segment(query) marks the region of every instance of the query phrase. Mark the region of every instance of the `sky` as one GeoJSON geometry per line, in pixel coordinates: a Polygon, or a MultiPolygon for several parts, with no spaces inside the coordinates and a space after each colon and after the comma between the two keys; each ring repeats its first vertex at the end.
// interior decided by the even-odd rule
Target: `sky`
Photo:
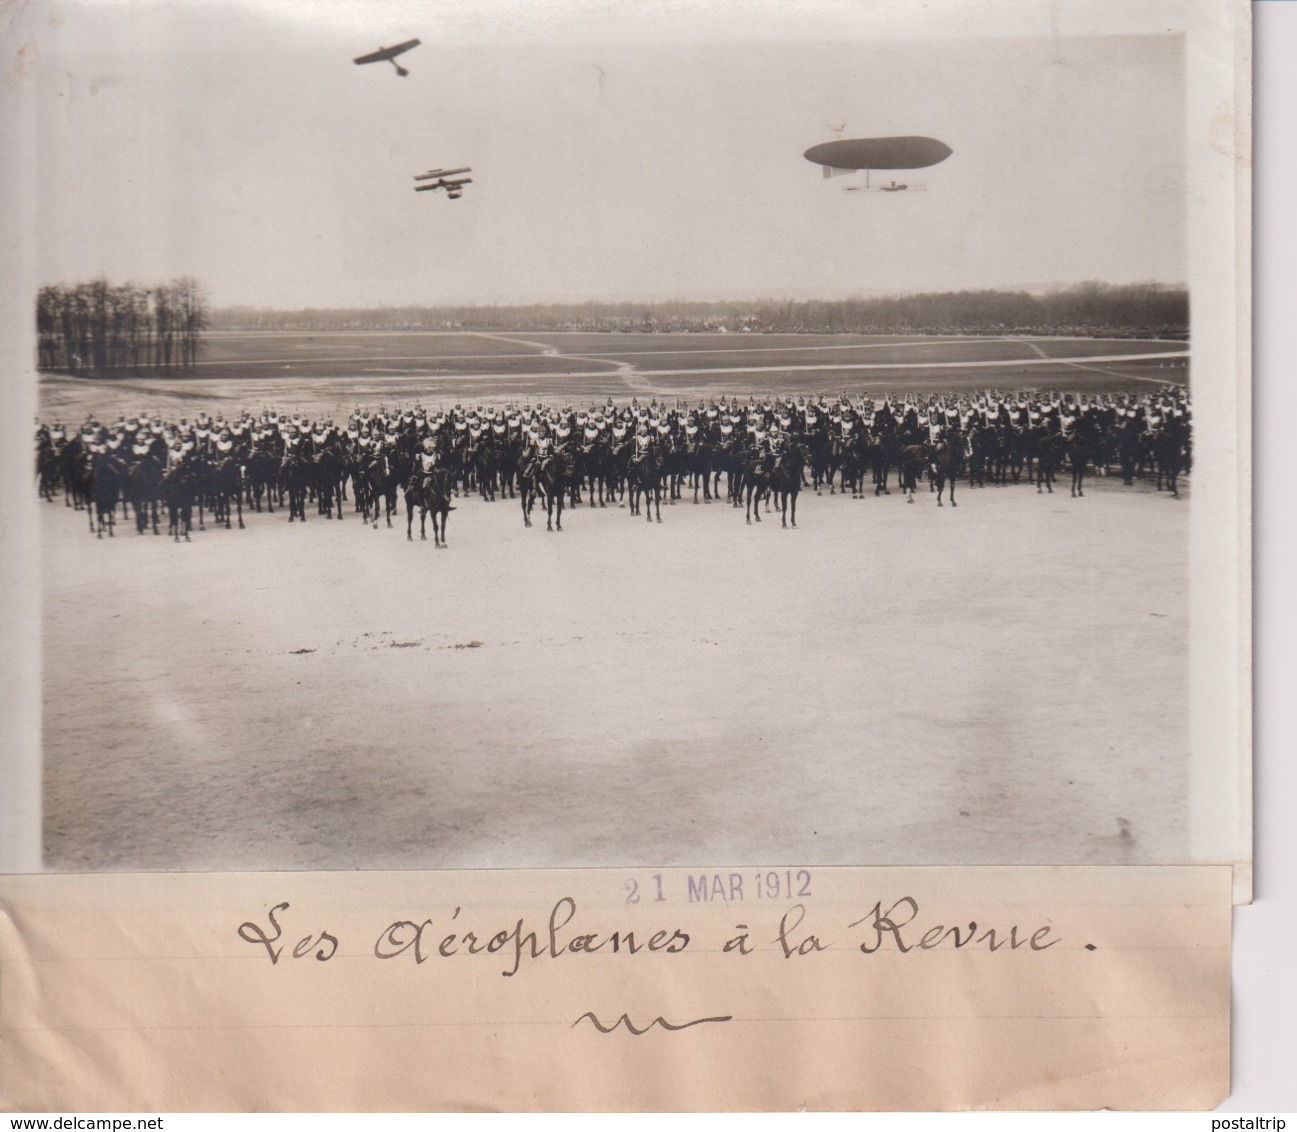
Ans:
{"type": "Polygon", "coordinates": [[[757,0],[688,0],[620,7],[588,0],[483,7],[485,0],[440,0],[437,4],[262,1],[55,0],[26,6],[18,34],[32,48],[36,257],[41,283],[198,278],[216,306],[296,307],[607,300],[801,298],[989,287],[1037,287],[1083,281],[1186,281],[1185,44],[1167,5],[1147,4],[1135,22],[1091,1],[1087,20],[1067,20],[1068,2],[900,5],[881,0],[865,20],[830,2],[783,20],[757,0]],[[954,150],[943,164],[899,178],[926,191],[891,194],[843,192],[864,175],[826,180],[802,152],[828,139],[912,134],[939,138],[954,150]],[[432,167],[468,165],[474,182],[459,200],[414,191],[414,175],[432,167]],[[406,79],[387,64],[353,66],[352,57],[417,35],[423,45],[403,57],[406,79]]]}

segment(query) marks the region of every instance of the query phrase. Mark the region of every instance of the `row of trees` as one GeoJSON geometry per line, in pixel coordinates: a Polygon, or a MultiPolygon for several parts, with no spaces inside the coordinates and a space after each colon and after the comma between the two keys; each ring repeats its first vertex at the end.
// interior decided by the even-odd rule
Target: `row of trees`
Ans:
{"type": "Polygon", "coordinates": [[[200,285],[190,277],[146,287],[131,283],[114,285],[103,279],[72,285],[48,285],[38,291],[36,310],[39,370],[60,371],[94,376],[142,370],[170,371],[191,366],[196,362],[202,335],[209,323],[207,300],[200,285]]]}
{"type": "Polygon", "coordinates": [[[1187,337],[1189,313],[1188,291],[1155,283],[1118,285],[1090,282],[1037,294],[1025,291],[977,290],[821,301],[610,303],[597,302],[503,306],[413,306],[348,309],[268,310],[240,307],[213,312],[212,328],[234,330],[405,330],[532,331],[557,330],[645,332],[725,331],[892,334],[935,333],[994,334],[1087,334],[1099,337],[1187,337]]]}

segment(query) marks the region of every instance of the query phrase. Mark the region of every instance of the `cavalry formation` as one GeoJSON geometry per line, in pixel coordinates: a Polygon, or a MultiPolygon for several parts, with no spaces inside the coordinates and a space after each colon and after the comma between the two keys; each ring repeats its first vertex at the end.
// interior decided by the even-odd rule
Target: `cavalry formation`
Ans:
{"type": "Polygon", "coordinates": [[[725,500],[759,523],[763,502],[795,528],[798,494],[805,488],[853,497],[889,495],[892,482],[911,504],[924,478],[941,506],[961,481],[978,488],[1025,483],[1051,495],[1058,475],[1069,474],[1072,497],[1083,497],[1085,476],[1119,471],[1126,486],[1147,475],[1173,496],[1192,459],[1190,405],[1184,388],[1169,385],[1151,393],[1108,396],[985,393],[977,397],[793,398],[660,402],[553,407],[542,404],[356,411],[343,426],[268,410],[227,420],[201,413],[193,420],[142,414],[107,425],[90,418],[78,430],[37,422],[37,474],[42,498],[88,511],[90,532],[112,536],[118,506],[140,533],[157,533],[164,512],[174,540],[189,540],[193,522],[244,527],[243,511],[287,509],[289,521],[306,520],[309,505],[326,518],[342,519],[348,493],[366,523],[391,525],[403,495],[410,539],[416,510],[423,538],[431,514],[435,546],[445,547],[446,520],[456,497],[517,498],[526,527],[537,502],[545,507],[548,529],[561,531],[564,507],[627,505],[631,514],[660,522],[663,495],[671,504],[692,490],[694,504],[725,500]]]}

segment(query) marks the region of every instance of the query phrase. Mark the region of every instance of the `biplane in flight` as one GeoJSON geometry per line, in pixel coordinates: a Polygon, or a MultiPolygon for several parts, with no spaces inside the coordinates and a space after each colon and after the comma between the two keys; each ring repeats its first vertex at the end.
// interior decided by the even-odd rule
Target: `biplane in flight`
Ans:
{"type": "Polygon", "coordinates": [[[404,77],[410,73],[396,62],[396,57],[420,45],[420,40],[415,38],[392,47],[381,48],[377,51],[354,59],[354,63],[359,65],[385,61],[392,62],[399,77],[404,77]]]}
{"type": "Polygon", "coordinates": [[[471,178],[456,176],[460,174],[472,172],[470,166],[452,169],[435,169],[414,177],[415,181],[430,181],[434,183],[415,185],[415,192],[430,191],[445,189],[449,199],[458,199],[462,194],[464,185],[472,183],[471,178]]]}

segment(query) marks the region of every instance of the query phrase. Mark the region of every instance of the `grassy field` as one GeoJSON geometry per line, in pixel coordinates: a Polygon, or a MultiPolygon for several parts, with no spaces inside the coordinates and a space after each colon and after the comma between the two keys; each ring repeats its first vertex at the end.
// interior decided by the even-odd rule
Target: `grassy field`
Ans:
{"type": "Polygon", "coordinates": [[[988,388],[1112,393],[1188,383],[1188,347],[1183,343],[1138,340],[873,337],[854,335],[696,335],[412,333],[221,333],[211,335],[193,372],[173,378],[135,377],[107,380],[48,375],[41,379],[42,412],[75,421],[90,415],[107,418],[144,411],[183,416],[201,409],[225,414],[270,406],[337,418],[360,405],[487,403],[677,397],[868,392],[972,392],[988,388]]]}

